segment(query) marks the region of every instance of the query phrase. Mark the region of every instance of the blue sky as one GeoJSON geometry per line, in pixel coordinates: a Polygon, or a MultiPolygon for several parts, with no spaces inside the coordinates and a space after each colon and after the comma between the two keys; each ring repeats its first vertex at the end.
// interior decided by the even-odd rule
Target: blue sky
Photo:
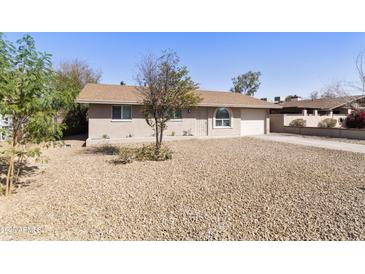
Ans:
{"type": "MultiPolygon", "coordinates": [[[[365,49],[365,33],[30,33],[36,40],[38,49],[52,54],[55,68],[62,61],[76,58],[87,61],[92,67],[102,71],[101,83],[118,83],[122,80],[129,84],[135,84],[136,66],[143,56],[148,53],[158,54],[164,49],[174,49],[180,57],[181,63],[187,66],[194,81],[199,83],[201,89],[216,90],[229,90],[232,84],[231,78],[248,70],[259,71],[263,74],[261,78],[262,83],[256,97],[267,97],[271,98],[278,95],[285,96],[289,94],[308,96],[313,90],[317,90],[336,81],[358,81],[355,66],[355,60],[358,53],[365,49]]],[[[21,37],[22,33],[5,33],[6,38],[13,41],[21,37]]]]}

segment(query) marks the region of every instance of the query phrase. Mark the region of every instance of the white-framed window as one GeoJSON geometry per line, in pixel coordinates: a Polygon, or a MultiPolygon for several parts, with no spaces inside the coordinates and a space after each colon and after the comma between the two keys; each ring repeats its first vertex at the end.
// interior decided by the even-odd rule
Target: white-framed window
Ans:
{"type": "Polygon", "coordinates": [[[226,108],[221,107],[216,110],[215,115],[214,126],[217,128],[230,128],[231,126],[231,118],[230,111],[226,108]]]}
{"type": "Polygon", "coordinates": [[[112,120],[116,121],[121,120],[131,120],[132,118],[132,106],[130,105],[113,105],[112,108],[112,120]]]}
{"type": "Polygon", "coordinates": [[[182,110],[180,109],[176,109],[178,110],[173,111],[171,115],[171,119],[174,120],[181,120],[182,118],[182,110]]]}

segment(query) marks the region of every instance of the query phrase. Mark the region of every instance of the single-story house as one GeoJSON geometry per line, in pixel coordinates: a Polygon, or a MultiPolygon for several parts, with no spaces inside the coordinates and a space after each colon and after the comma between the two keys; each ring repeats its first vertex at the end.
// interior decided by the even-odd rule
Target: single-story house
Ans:
{"type": "Polygon", "coordinates": [[[356,104],[361,106],[365,106],[365,95],[359,95],[357,96],[349,96],[333,98],[324,98],[309,100],[291,100],[287,102],[280,103],[283,109],[271,111],[274,114],[301,114],[305,116],[309,115],[320,116],[325,116],[327,115],[332,116],[333,114],[342,115],[348,115],[351,111],[351,105],[356,104]]]}
{"type": "MultiPolygon", "coordinates": [[[[268,134],[270,125],[269,116],[270,109],[277,109],[282,107],[278,105],[270,103],[248,96],[235,93],[197,90],[196,92],[201,96],[202,100],[197,106],[187,109],[183,109],[175,113],[173,118],[167,124],[165,135],[184,136],[182,135],[195,136],[235,136],[268,134]]],[[[88,140],[99,140],[104,138],[117,139],[132,137],[153,137],[153,132],[152,127],[148,126],[141,112],[142,108],[143,96],[136,86],[97,84],[87,84],[77,98],[77,102],[81,104],[87,104],[89,107],[88,117],[89,121],[88,140]]]]}

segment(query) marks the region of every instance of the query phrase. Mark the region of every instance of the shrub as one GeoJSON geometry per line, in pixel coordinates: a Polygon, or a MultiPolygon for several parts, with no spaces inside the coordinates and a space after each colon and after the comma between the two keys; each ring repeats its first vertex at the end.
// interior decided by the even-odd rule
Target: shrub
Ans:
{"type": "Polygon", "coordinates": [[[306,120],[302,119],[296,119],[292,121],[291,121],[289,125],[289,126],[296,127],[305,127],[306,125],[306,120]]]}
{"type": "Polygon", "coordinates": [[[347,116],[344,123],[347,128],[364,128],[365,126],[365,111],[360,111],[354,110],[356,111],[352,111],[352,113],[347,116]]]}
{"type": "Polygon", "coordinates": [[[135,149],[133,148],[125,147],[121,147],[119,151],[117,159],[116,159],[112,162],[117,163],[125,164],[133,162],[135,159],[135,149]]]}
{"type": "Polygon", "coordinates": [[[328,118],[324,119],[318,123],[318,127],[323,128],[334,128],[336,126],[337,122],[337,120],[332,118],[328,118]]]}
{"type": "Polygon", "coordinates": [[[102,137],[102,139],[110,139],[110,138],[107,134],[103,134],[102,137]]]}
{"type": "Polygon", "coordinates": [[[156,151],[156,148],[154,144],[144,145],[141,147],[121,147],[119,151],[118,158],[112,162],[117,163],[125,164],[130,163],[134,161],[162,161],[167,160],[172,158],[172,151],[166,146],[161,146],[159,151],[156,151]]]}
{"type": "Polygon", "coordinates": [[[187,129],[189,130],[184,130],[183,132],[183,136],[193,136],[192,132],[191,134],[191,129],[187,129]]]}

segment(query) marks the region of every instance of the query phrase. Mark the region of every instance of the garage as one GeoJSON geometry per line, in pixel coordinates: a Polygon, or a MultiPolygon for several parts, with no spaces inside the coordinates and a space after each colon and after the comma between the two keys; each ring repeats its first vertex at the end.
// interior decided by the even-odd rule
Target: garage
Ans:
{"type": "Polygon", "coordinates": [[[266,114],[266,110],[262,109],[242,109],[241,112],[241,136],[256,135],[265,134],[265,126],[266,114]]]}

